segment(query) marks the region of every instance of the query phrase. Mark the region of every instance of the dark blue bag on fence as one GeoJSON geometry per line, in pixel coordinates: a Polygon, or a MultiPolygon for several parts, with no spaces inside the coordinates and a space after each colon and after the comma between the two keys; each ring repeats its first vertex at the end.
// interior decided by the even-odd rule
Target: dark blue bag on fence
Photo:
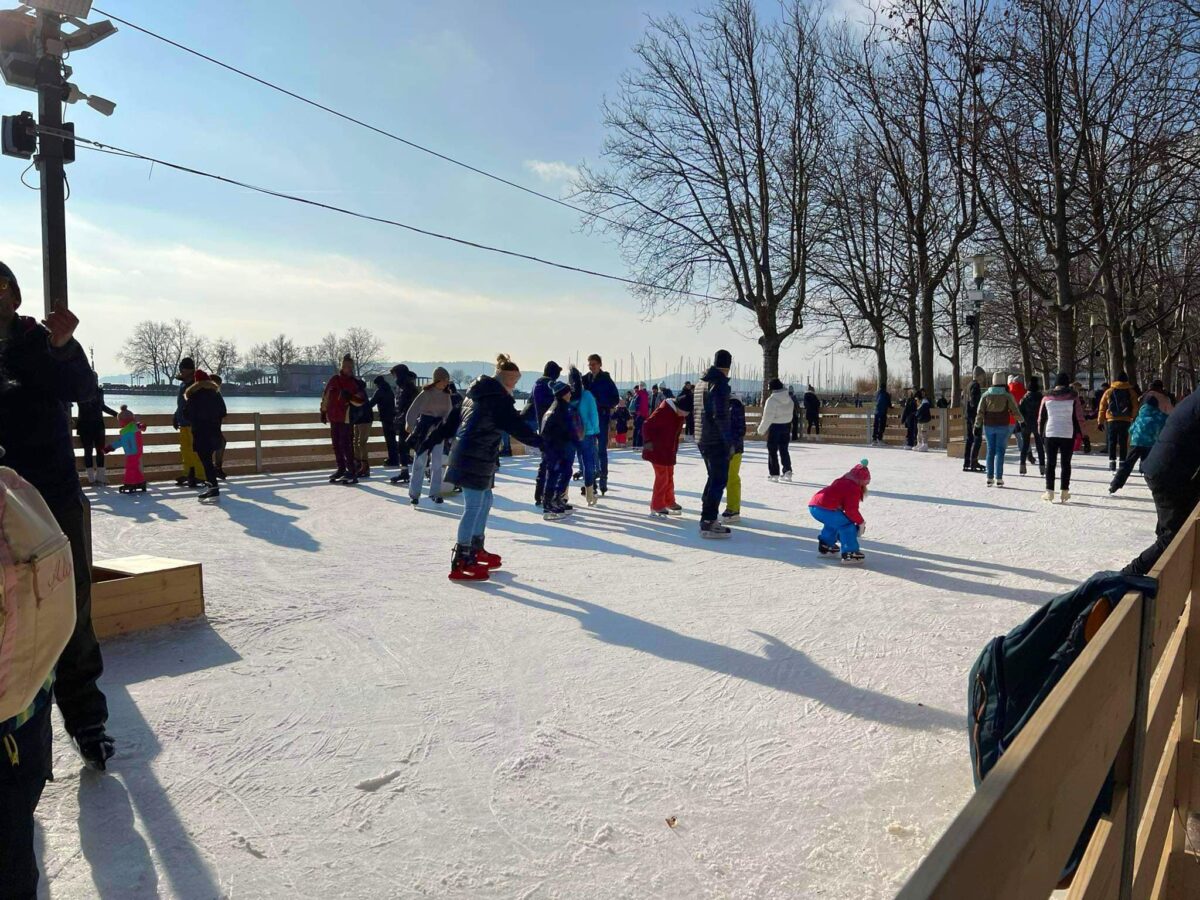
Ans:
{"type": "MultiPolygon", "coordinates": [[[[1153,597],[1158,587],[1153,579],[1122,575],[1115,572],[1098,572],[1072,591],[1047,602],[1035,614],[1007,634],[991,640],[970,670],[968,689],[968,719],[970,751],[975,782],[977,787],[1015,739],[1125,594],[1138,591],[1153,597]]],[[[1064,868],[1062,877],[1069,880],[1077,867],[1100,817],[1110,810],[1113,792],[1113,779],[1110,773],[1073,851],[1064,868]]]]}

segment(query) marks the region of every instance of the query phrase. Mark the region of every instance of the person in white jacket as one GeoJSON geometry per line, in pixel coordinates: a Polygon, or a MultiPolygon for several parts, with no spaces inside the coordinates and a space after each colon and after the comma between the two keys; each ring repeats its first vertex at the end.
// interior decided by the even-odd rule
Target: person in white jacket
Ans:
{"type": "Polygon", "coordinates": [[[1053,503],[1056,465],[1061,457],[1061,503],[1067,503],[1070,499],[1071,464],[1075,446],[1076,436],[1082,434],[1084,423],[1082,407],[1078,396],[1070,386],[1069,376],[1064,373],[1057,377],[1054,389],[1044,397],[1039,411],[1037,427],[1043,437],[1046,450],[1046,491],[1042,499],[1053,503]]]}
{"type": "Polygon", "coordinates": [[[764,406],[761,420],[757,429],[758,435],[767,435],[769,458],[769,480],[778,482],[781,478],[790,482],[792,476],[792,469],[789,448],[789,441],[794,411],[794,403],[781,381],[777,377],[769,383],[770,393],[764,406]]]}

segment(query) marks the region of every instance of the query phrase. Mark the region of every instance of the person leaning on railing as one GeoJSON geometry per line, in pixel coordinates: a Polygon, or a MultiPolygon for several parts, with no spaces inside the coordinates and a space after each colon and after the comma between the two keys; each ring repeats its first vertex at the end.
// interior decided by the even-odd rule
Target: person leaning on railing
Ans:
{"type": "Polygon", "coordinates": [[[1142,470],[1154,500],[1158,518],[1156,530],[1157,540],[1123,570],[1124,574],[1146,575],[1166,550],[1179,530],[1186,522],[1200,500],[1200,392],[1195,392],[1177,405],[1160,432],[1157,442],[1143,463],[1142,470]]]}

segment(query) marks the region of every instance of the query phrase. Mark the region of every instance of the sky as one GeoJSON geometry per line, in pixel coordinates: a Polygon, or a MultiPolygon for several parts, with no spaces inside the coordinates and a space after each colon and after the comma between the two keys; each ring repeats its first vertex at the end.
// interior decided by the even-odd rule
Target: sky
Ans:
{"type": "MultiPolygon", "coordinates": [[[[139,320],[185,318],[203,335],[234,338],[242,349],[282,332],[307,345],[326,333],[362,325],[380,334],[388,360],[490,359],[505,351],[527,369],[597,351],[609,359],[653,356],[657,375],[680,357],[708,358],[721,346],[747,365],[762,362],[746,317],[715,318],[699,327],[688,313],[650,318],[624,286],[486,253],[82,149],[71,167],[68,234],[72,307],[81,319],[79,334],[101,373],[124,372],[119,349],[139,320]]],[[[227,0],[166,4],[153,0],[98,0],[95,6],[462,160],[551,194],[561,194],[579,162],[600,162],[602,99],[613,93],[651,14],[693,15],[696,0],[604,0],[599,3],[361,0],[345,4],[227,0]]],[[[127,28],[69,61],[80,89],[118,102],[116,114],[108,119],[81,104],[67,109],[79,135],[262,186],[593,269],[627,275],[615,245],[607,237],[582,233],[578,214],[482,178],[291,100],[127,28]]],[[[20,181],[25,161],[0,157],[0,255],[19,275],[29,314],[41,311],[39,196],[20,181]]],[[[780,369],[805,377],[815,366],[826,340],[802,339],[785,348],[780,369]]],[[[34,94],[0,84],[0,112],[36,110],[34,94]]],[[[866,372],[870,361],[837,353],[835,367],[866,372]]]]}

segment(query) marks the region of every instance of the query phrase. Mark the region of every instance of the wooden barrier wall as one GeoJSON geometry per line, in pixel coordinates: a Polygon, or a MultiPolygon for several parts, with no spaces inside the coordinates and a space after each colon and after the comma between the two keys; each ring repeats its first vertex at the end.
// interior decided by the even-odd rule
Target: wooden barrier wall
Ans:
{"type": "Polygon", "coordinates": [[[1118,782],[1112,810],[1098,825],[1067,894],[1068,900],[1181,900],[1200,897],[1200,858],[1186,840],[1190,816],[1200,808],[1200,778],[1196,777],[1197,688],[1200,683],[1200,614],[1193,614],[1200,591],[1200,528],[1194,515],[1152,573],[1160,585],[1157,599],[1128,594],[1045,701],[898,896],[903,900],[982,898],[1030,900],[1049,897],[1110,769],[1118,782]]]}
{"type": "MultiPolygon", "coordinates": [[[[321,425],[318,412],[292,413],[231,413],[224,421],[223,431],[228,442],[225,454],[225,471],[232,476],[269,472],[284,472],[331,468],[335,465],[327,426],[321,425]]],[[[143,435],[143,467],[148,481],[172,480],[180,475],[179,433],[172,428],[172,415],[165,414],[139,416],[148,429],[143,435]]],[[[820,442],[845,444],[870,444],[874,409],[867,407],[830,407],[822,409],[820,442]]],[[[934,410],[929,429],[929,446],[944,449],[963,433],[961,410],[934,410]]],[[[372,465],[381,465],[387,455],[381,423],[373,423],[369,446],[372,465]]],[[[901,447],[905,441],[898,408],[890,411],[884,443],[901,447]]],[[[110,483],[120,483],[125,455],[119,451],[105,456],[110,483]]],[[[761,419],[761,407],[746,407],[747,440],[762,440],[755,432],[761,419]]],[[[105,418],[108,439],[115,442],[119,429],[114,418],[105,418]]],[[[79,472],[84,472],[81,444],[76,436],[74,442],[79,472]]],[[[801,424],[801,440],[810,440],[801,424]]],[[[514,453],[522,449],[514,441],[514,453]]],[[[610,438],[610,447],[618,446],[610,438]]]]}

